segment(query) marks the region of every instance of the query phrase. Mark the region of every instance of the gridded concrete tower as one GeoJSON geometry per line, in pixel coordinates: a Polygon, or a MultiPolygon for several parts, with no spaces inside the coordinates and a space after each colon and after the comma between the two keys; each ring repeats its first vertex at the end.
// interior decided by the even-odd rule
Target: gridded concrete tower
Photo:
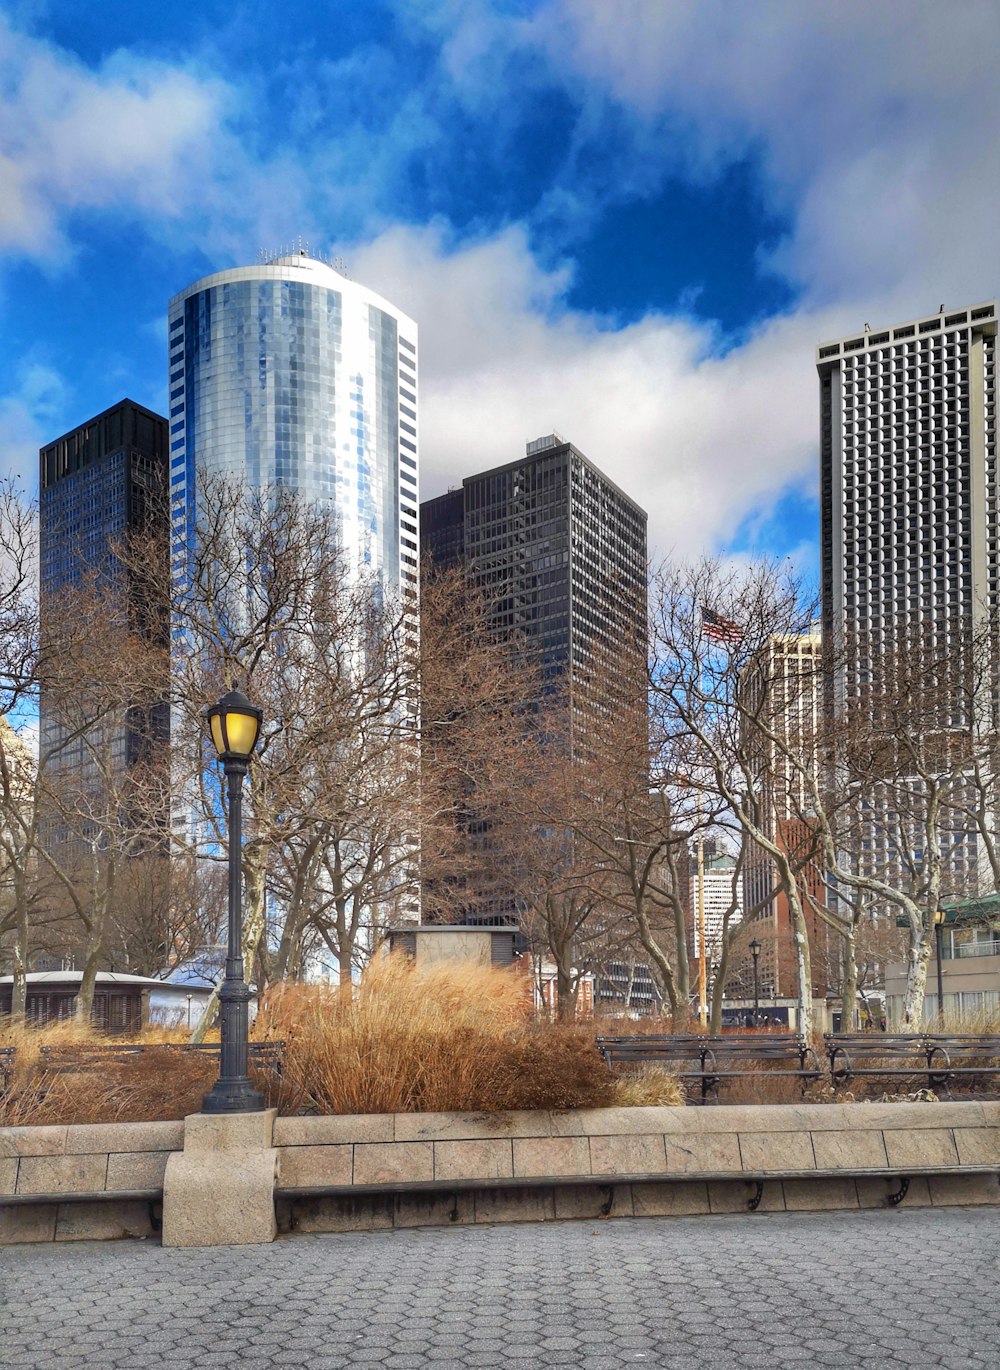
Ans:
{"type": "MultiPolygon", "coordinates": [[[[996,304],[985,303],[926,317],[820,345],[816,354],[820,393],[822,608],[824,641],[854,644],[828,676],[825,709],[832,714],[864,694],[867,644],[875,651],[901,644],[915,627],[929,644],[948,651],[962,632],[980,625],[1000,610],[1000,562],[996,427],[996,304]]],[[[894,859],[889,837],[893,816],[882,810],[874,797],[860,859],[875,868],[894,859]]],[[[958,823],[948,859],[950,878],[962,890],[975,885],[978,862],[975,837],[958,823]]],[[[942,736],[953,719],[942,715],[942,736]]]]}
{"type": "MultiPolygon", "coordinates": [[[[820,387],[821,530],[823,635],[826,642],[841,634],[892,642],[894,625],[920,618],[940,633],[961,619],[973,620],[1000,604],[996,427],[996,305],[989,303],[916,320],[818,346],[816,357],[820,387]]],[[[846,674],[836,683],[839,691],[852,689],[846,674]]]]}
{"type": "Polygon", "coordinates": [[[173,298],[169,308],[170,474],[174,526],[179,538],[193,534],[199,476],[225,475],[259,488],[280,484],[335,509],[345,552],[353,565],[373,567],[390,586],[417,592],[418,518],[417,326],[382,298],[301,250],[255,266],[222,271],[200,280],[173,298]]]}
{"type": "Polygon", "coordinates": [[[494,627],[500,632],[520,633],[541,658],[545,679],[568,695],[574,746],[580,737],[586,680],[603,655],[612,657],[630,642],[644,658],[646,637],[646,513],[576,448],[555,433],[527,443],[525,458],[464,479],[462,491],[450,492],[422,505],[423,549],[438,565],[466,564],[474,582],[486,590],[494,627]]]}

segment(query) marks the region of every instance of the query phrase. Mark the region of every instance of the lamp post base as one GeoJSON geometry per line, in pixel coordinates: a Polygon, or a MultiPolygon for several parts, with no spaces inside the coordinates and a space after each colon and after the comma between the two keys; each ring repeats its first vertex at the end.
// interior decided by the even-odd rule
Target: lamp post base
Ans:
{"type": "Polygon", "coordinates": [[[265,1107],[264,1097],[254,1086],[248,1075],[248,1007],[251,996],[250,991],[244,980],[242,959],[233,955],[227,963],[227,975],[220,989],[220,1075],[210,1092],[204,1099],[202,1112],[215,1114],[259,1111],[265,1107]]]}
{"type": "Polygon", "coordinates": [[[219,1079],[208,1095],[203,1097],[202,1113],[212,1114],[258,1112],[265,1108],[264,1096],[255,1089],[249,1078],[219,1079]]]}

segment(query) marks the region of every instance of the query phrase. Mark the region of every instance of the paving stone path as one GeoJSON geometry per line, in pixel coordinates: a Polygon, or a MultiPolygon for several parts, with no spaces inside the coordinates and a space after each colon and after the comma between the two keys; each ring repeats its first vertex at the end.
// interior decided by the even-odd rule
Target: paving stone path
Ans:
{"type": "Polygon", "coordinates": [[[430,1370],[436,1367],[569,1367],[605,1370],[634,1365],[667,1370],[797,1370],[812,1366],[858,1369],[1000,1366],[1000,1212],[983,1208],[816,1214],[775,1214],[418,1230],[326,1236],[294,1236],[269,1247],[166,1251],[152,1242],[68,1243],[0,1249],[0,1365],[21,1370],[153,1370],[237,1366],[244,1370],[331,1370],[359,1366],[430,1370]]]}

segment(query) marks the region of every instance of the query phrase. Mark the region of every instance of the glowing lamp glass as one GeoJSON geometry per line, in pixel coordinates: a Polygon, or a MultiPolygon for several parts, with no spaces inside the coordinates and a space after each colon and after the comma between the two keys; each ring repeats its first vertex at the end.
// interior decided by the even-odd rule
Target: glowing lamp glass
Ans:
{"type": "Polygon", "coordinates": [[[253,706],[247,698],[239,692],[231,691],[220,700],[218,704],[208,711],[208,718],[213,745],[221,759],[227,756],[248,760],[254,751],[259,735],[262,719],[262,712],[253,706]]]}

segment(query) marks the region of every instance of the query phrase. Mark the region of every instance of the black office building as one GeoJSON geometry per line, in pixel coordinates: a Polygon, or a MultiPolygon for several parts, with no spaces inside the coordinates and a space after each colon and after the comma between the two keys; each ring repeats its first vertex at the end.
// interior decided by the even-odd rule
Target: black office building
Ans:
{"type": "MultiPolygon", "coordinates": [[[[646,708],[642,677],[646,648],[647,564],[647,514],[572,444],[555,433],[528,443],[524,458],[464,479],[461,488],[421,504],[421,549],[425,568],[465,565],[472,583],[483,592],[492,628],[498,633],[517,635],[541,665],[542,693],[566,701],[568,744],[574,752],[583,747],[596,713],[589,708],[597,691],[603,692],[598,708],[608,708],[606,673],[608,663],[614,663],[620,690],[611,707],[646,708]],[[632,659],[638,671],[622,670],[632,659]]],[[[499,894],[485,911],[471,910],[466,922],[516,922],[510,895],[499,894]]]]}
{"type": "Polygon", "coordinates": [[[573,716],[599,661],[617,658],[631,646],[644,659],[646,635],[647,514],[572,444],[553,433],[528,443],[525,458],[464,479],[461,491],[453,491],[421,504],[421,549],[425,559],[437,566],[465,564],[473,581],[486,595],[494,629],[518,634],[539,654],[546,683],[565,692],[573,716]]]}
{"type": "MultiPolygon", "coordinates": [[[[40,551],[40,604],[43,632],[63,590],[94,571],[110,578],[116,592],[134,603],[134,588],[115,560],[115,541],[134,530],[161,530],[166,547],[168,522],[165,501],[168,431],[167,419],[126,399],[40,449],[39,543],[40,551]]],[[[134,765],[152,741],[165,740],[169,731],[169,713],[167,703],[137,712],[128,725],[118,729],[112,743],[122,766],[134,765]]],[[[56,710],[43,689],[40,701],[41,752],[56,770],[68,773],[85,766],[84,745],[66,738],[56,710]]],[[[143,627],[165,646],[169,641],[168,606],[143,605],[143,627]]]]}

